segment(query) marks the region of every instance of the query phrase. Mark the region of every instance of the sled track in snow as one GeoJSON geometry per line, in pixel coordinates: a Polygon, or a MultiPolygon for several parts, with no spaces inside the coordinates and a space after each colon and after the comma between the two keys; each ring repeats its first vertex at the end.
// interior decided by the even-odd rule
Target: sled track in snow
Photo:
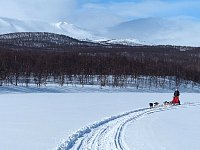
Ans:
{"type": "Polygon", "coordinates": [[[89,126],[87,126],[79,130],[68,138],[69,139],[56,149],[58,150],[130,150],[124,141],[124,134],[123,130],[124,130],[126,125],[130,122],[133,122],[140,118],[150,114],[179,108],[184,108],[190,106],[195,106],[200,105],[200,103],[184,103],[184,104],[177,106],[169,106],[165,107],[161,106],[153,109],[145,108],[132,111],[121,114],[122,115],[113,116],[104,120],[97,122],[89,126]]]}

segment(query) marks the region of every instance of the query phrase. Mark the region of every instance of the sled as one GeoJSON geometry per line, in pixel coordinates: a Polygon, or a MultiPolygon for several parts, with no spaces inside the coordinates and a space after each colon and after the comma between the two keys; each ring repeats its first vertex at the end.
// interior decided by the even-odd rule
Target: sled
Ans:
{"type": "Polygon", "coordinates": [[[175,106],[180,105],[180,102],[176,103],[171,102],[173,101],[164,101],[166,102],[162,102],[164,103],[160,105],[159,104],[158,102],[150,103],[149,104],[150,109],[158,107],[167,106],[175,106]]]}

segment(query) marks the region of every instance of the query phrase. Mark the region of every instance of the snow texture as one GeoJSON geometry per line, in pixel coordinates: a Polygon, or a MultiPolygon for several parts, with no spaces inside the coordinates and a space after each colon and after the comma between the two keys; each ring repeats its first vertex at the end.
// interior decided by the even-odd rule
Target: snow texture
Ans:
{"type": "Polygon", "coordinates": [[[157,149],[168,146],[170,150],[175,150],[177,144],[174,149],[170,147],[170,141],[169,143],[164,140],[157,142],[155,141],[160,138],[167,139],[173,135],[177,139],[182,139],[178,141],[178,149],[186,150],[188,146],[186,141],[193,143],[192,146],[195,150],[199,149],[200,146],[198,142],[200,133],[198,129],[200,122],[197,118],[199,118],[199,103],[200,95],[197,93],[182,93],[180,98],[183,105],[171,107],[160,107],[153,109],[148,109],[148,103],[157,101],[161,103],[164,101],[172,99],[173,93],[101,93],[94,93],[62,93],[52,94],[48,93],[12,94],[1,94],[0,97],[1,102],[0,105],[0,149],[9,150],[13,149],[14,146],[16,150],[28,149],[30,150],[59,149],[110,149],[110,147],[114,149],[133,149],[138,145],[137,149],[142,149],[147,150],[149,148],[149,144],[154,140],[153,149],[157,149]],[[163,134],[163,129],[171,127],[174,122],[180,127],[178,128],[166,131],[169,134],[163,134]],[[184,137],[183,136],[182,131],[186,131],[184,137]],[[142,136],[148,137],[144,141],[142,136]],[[180,126],[179,122],[186,125],[180,126]],[[174,115],[178,112],[178,116],[174,115]],[[172,119],[168,116],[173,116],[172,119]]]}
{"type": "MultiPolygon", "coordinates": [[[[123,133],[123,131],[126,125],[130,122],[134,122],[142,117],[163,111],[164,111],[192,106],[196,106],[200,105],[200,103],[186,103],[179,106],[160,106],[157,108],[152,109],[146,108],[128,112],[117,116],[113,116],[109,118],[86,127],[76,132],[76,133],[69,137],[69,139],[62,145],[57,149],[60,150],[67,150],[72,149],[76,150],[81,149],[100,149],[102,150],[107,149],[124,150],[128,150],[129,148],[126,144],[124,140],[123,133]]],[[[127,138],[133,140],[135,140],[131,137],[127,138]]],[[[141,147],[136,148],[140,150],[141,147]]],[[[143,132],[143,135],[145,135],[145,132],[143,132]]],[[[134,130],[137,131],[137,128],[134,130]]],[[[134,148],[134,146],[130,149],[134,148]]],[[[143,142],[145,141],[140,140],[143,142]]],[[[148,149],[148,146],[147,148],[144,149],[148,149]]],[[[146,143],[149,141],[145,142],[146,143]]]]}

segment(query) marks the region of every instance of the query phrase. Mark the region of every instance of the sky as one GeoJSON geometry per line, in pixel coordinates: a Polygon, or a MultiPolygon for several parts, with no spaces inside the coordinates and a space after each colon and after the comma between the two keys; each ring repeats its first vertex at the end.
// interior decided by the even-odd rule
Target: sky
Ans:
{"type": "Polygon", "coordinates": [[[157,17],[172,18],[179,17],[189,18],[200,19],[200,0],[1,0],[0,3],[1,8],[0,11],[0,16],[5,17],[23,19],[41,20],[46,21],[65,21],[73,23],[86,28],[93,28],[99,26],[106,27],[114,25],[120,22],[126,21],[139,18],[152,17],[157,17]]]}
{"type": "MultiPolygon", "coordinates": [[[[4,17],[25,20],[38,20],[48,22],[54,22],[63,21],[74,24],[84,29],[86,29],[92,32],[100,32],[107,28],[115,26],[123,22],[140,19],[141,18],[152,18],[150,17],[169,19],[178,20],[182,20],[181,23],[187,19],[187,24],[183,27],[188,29],[190,25],[194,26],[196,30],[200,31],[200,1],[198,0],[0,0],[0,17],[4,17]]],[[[192,31],[187,29],[189,33],[192,31]]]]}

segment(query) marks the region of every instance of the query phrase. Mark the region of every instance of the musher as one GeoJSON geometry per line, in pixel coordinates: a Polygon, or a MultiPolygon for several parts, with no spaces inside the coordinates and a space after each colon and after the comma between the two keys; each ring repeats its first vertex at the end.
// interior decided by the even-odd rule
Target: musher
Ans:
{"type": "Polygon", "coordinates": [[[176,105],[175,104],[181,105],[180,104],[180,100],[179,99],[180,93],[177,88],[174,93],[174,98],[173,96],[172,104],[176,105]]]}

